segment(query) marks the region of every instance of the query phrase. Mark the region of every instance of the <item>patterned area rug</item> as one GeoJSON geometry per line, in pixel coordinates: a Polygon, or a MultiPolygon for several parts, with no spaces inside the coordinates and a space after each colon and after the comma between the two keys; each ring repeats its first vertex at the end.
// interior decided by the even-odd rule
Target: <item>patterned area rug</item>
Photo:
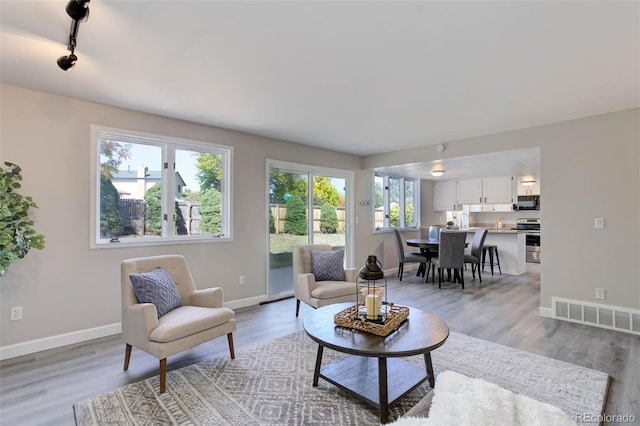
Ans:
{"type": "MultiPolygon", "coordinates": [[[[159,382],[157,377],[122,387],[103,395],[76,403],[74,407],[77,425],[315,425],[379,425],[378,411],[344,393],[321,379],[318,387],[314,388],[312,382],[317,346],[303,330],[253,347],[239,350],[235,360],[224,357],[210,359],[167,373],[167,393],[158,395],[159,382]]],[[[609,382],[607,374],[452,332],[446,343],[431,354],[436,374],[446,370],[453,370],[471,377],[478,377],[510,390],[559,407],[572,417],[588,414],[596,418],[603,413],[609,382]]],[[[430,389],[425,383],[390,407],[390,420],[397,419],[419,401],[430,389]]],[[[325,348],[323,365],[344,355],[325,348]]],[[[424,366],[423,356],[406,358],[411,362],[424,366]]]]}

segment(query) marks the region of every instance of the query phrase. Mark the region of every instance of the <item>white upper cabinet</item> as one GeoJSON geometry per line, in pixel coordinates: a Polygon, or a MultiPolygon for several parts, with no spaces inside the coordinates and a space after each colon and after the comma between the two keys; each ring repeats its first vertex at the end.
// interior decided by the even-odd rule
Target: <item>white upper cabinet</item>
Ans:
{"type": "Polygon", "coordinates": [[[516,196],[516,186],[513,177],[509,176],[479,178],[454,180],[436,181],[434,187],[434,211],[444,211],[455,210],[455,205],[469,205],[473,206],[470,211],[510,211],[515,200],[516,196]]]}
{"type": "Polygon", "coordinates": [[[468,179],[458,180],[456,186],[457,204],[478,204],[483,202],[482,198],[483,190],[482,178],[477,178],[473,179],[468,179]]]}
{"type": "Polygon", "coordinates": [[[514,202],[514,182],[513,177],[491,177],[482,179],[483,185],[483,204],[510,204],[514,202]]]}
{"type": "Polygon", "coordinates": [[[434,185],[434,211],[444,211],[455,210],[456,198],[456,180],[446,180],[444,181],[436,181],[434,185]]]}

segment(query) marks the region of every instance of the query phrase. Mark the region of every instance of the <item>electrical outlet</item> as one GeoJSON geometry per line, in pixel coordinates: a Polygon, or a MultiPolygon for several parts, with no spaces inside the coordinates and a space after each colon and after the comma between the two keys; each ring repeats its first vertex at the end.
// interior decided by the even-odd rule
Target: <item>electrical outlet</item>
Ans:
{"type": "Polygon", "coordinates": [[[18,307],[12,307],[11,310],[10,317],[11,321],[21,320],[22,318],[22,307],[20,306],[18,307]]]}
{"type": "Polygon", "coordinates": [[[245,283],[245,277],[244,275],[240,275],[239,278],[239,283],[240,285],[244,285],[245,283]]]}
{"type": "Polygon", "coordinates": [[[606,293],[605,289],[601,288],[596,288],[595,298],[598,299],[605,299],[606,293]]]}
{"type": "Polygon", "coordinates": [[[595,220],[594,227],[597,229],[603,229],[604,227],[604,218],[595,218],[595,220]]]}

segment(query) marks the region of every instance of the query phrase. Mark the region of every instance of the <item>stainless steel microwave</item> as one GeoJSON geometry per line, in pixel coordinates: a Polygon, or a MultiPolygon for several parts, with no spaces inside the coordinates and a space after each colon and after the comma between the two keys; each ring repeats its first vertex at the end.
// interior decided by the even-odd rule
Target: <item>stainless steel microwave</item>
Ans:
{"type": "Polygon", "coordinates": [[[526,196],[518,196],[517,200],[516,209],[519,210],[540,210],[540,195],[528,195],[526,196]]]}

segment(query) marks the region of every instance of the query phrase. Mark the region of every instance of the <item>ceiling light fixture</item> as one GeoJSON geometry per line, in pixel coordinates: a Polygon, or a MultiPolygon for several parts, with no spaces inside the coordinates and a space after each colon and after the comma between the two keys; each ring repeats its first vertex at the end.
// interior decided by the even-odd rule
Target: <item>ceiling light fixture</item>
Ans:
{"type": "Polygon", "coordinates": [[[445,173],[444,170],[438,169],[440,170],[432,170],[431,173],[432,176],[437,177],[441,176],[445,173]]]}
{"type": "Polygon", "coordinates": [[[66,7],[66,12],[72,19],[68,43],[68,50],[72,53],[69,55],[60,57],[57,61],[58,66],[63,70],[67,71],[73,68],[78,57],[74,54],[77,42],[77,36],[79,28],[79,23],[87,21],[89,14],[88,4],[91,0],[70,0],[66,7]]]}
{"type": "Polygon", "coordinates": [[[537,182],[534,180],[524,180],[520,183],[523,185],[527,186],[531,186],[535,184],[537,182]]]}

